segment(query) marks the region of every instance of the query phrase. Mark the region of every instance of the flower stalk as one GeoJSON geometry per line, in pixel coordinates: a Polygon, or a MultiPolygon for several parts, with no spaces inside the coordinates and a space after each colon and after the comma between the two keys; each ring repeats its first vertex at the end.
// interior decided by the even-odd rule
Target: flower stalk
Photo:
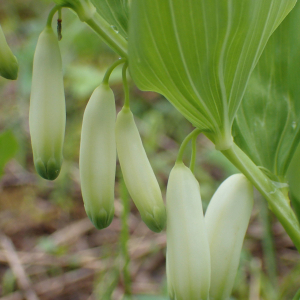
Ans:
{"type": "Polygon", "coordinates": [[[99,35],[101,39],[123,58],[127,58],[127,41],[116,31],[113,28],[99,13],[97,13],[96,9],[93,5],[90,0],[53,0],[56,4],[62,7],[67,7],[73,10],[77,14],[81,21],[86,23],[88,25],[99,35]]]}

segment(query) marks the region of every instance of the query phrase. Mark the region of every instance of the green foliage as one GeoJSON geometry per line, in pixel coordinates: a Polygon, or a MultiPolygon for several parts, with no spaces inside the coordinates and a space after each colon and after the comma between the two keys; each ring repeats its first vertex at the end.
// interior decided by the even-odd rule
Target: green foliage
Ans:
{"type": "Polygon", "coordinates": [[[207,132],[208,136],[213,139],[218,149],[226,149],[232,144],[231,128],[235,115],[243,96],[250,75],[269,37],[282,20],[293,7],[296,1],[278,0],[255,1],[251,0],[238,1],[228,0],[217,1],[195,0],[176,0],[172,1],[150,0],[132,0],[131,11],[129,41],[129,58],[131,74],[139,89],[155,91],[162,94],[195,126],[207,132]]]}
{"type": "Polygon", "coordinates": [[[119,32],[123,37],[127,38],[128,34],[128,30],[129,8],[129,0],[92,0],[92,2],[95,6],[96,7],[99,14],[111,25],[114,30],[119,32]]]}
{"type": "Polygon", "coordinates": [[[300,288],[294,297],[293,300],[300,300],[300,288]]]}
{"type": "Polygon", "coordinates": [[[141,296],[137,296],[130,298],[125,298],[122,300],[169,300],[169,298],[160,296],[156,296],[144,295],[139,295],[141,296]]]}
{"type": "Polygon", "coordinates": [[[112,299],[112,295],[119,282],[119,278],[120,274],[117,268],[113,267],[109,272],[100,272],[98,280],[99,284],[95,287],[95,291],[94,292],[96,299],[99,299],[108,300],[112,299]]]}
{"type": "Polygon", "coordinates": [[[130,238],[130,234],[128,222],[130,211],[130,198],[125,184],[123,178],[119,178],[121,179],[120,186],[120,196],[123,205],[121,217],[122,226],[120,234],[120,248],[122,256],[122,269],[124,285],[125,294],[131,295],[132,291],[131,290],[131,280],[129,268],[130,264],[130,256],[128,246],[128,242],[130,238]]]}
{"type": "Polygon", "coordinates": [[[238,112],[234,126],[235,137],[235,141],[250,158],[254,161],[256,165],[261,166],[279,177],[284,177],[295,150],[299,142],[300,132],[300,89],[299,80],[300,58],[299,54],[300,48],[299,24],[300,10],[300,3],[298,3],[291,13],[283,22],[271,37],[250,79],[248,87],[242,104],[238,112]]]}
{"type": "Polygon", "coordinates": [[[47,253],[52,254],[58,256],[64,255],[67,251],[68,250],[66,246],[62,245],[56,245],[54,241],[51,238],[47,237],[41,237],[38,242],[38,247],[47,253]]]}
{"type": "Polygon", "coordinates": [[[4,274],[1,281],[2,291],[2,295],[6,295],[11,293],[14,291],[16,284],[16,278],[14,274],[11,269],[8,269],[4,274]]]}
{"type": "Polygon", "coordinates": [[[9,130],[0,133],[0,176],[3,174],[4,168],[7,162],[14,157],[17,152],[18,148],[18,143],[13,133],[9,130]]]}
{"type": "Polygon", "coordinates": [[[299,221],[300,221],[300,183],[299,185],[300,177],[300,147],[298,147],[294,155],[288,170],[287,175],[288,183],[289,181],[290,196],[293,206],[299,221]]]}

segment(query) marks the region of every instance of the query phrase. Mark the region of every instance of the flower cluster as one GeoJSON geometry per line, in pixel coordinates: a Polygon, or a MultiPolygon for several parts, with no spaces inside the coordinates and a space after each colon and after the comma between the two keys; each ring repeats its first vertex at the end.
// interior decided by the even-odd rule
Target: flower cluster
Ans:
{"type": "MultiPolygon", "coordinates": [[[[114,215],[114,192],[116,161],[116,150],[118,150],[118,155],[125,182],[130,194],[138,209],[143,220],[152,231],[159,232],[165,227],[166,219],[166,212],[159,186],[146,154],[132,114],[128,105],[124,105],[116,121],[116,112],[114,95],[108,84],[109,75],[94,91],[86,107],[83,119],[80,150],[80,172],[82,192],[86,212],[96,228],[101,229],[110,225],[114,215]]],[[[47,25],[39,38],[34,57],[32,87],[30,103],[30,130],[35,167],[38,173],[45,179],[52,180],[56,179],[59,174],[63,158],[63,146],[65,130],[66,114],[61,55],[59,49],[58,40],[52,29],[51,25],[47,25]]]]}
{"type": "MultiPolygon", "coordinates": [[[[167,222],[167,276],[170,298],[176,300],[225,300],[230,296],[238,266],[241,249],[250,218],[253,204],[253,187],[243,174],[232,175],[220,186],[211,200],[204,217],[203,212],[199,185],[191,169],[185,166],[182,160],[182,153],[191,137],[196,137],[200,130],[196,129],[183,143],[175,165],[170,174],[167,190],[167,210],[164,204],[160,188],[147,156],[130,108],[126,77],[127,61],[123,58],[109,68],[102,82],[94,91],[85,109],[82,126],[79,163],[82,193],[86,213],[97,229],[103,229],[111,224],[114,214],[114,192],[117,154],[126,186],[146,225],[155,232],[162,232],[167,222]],[[125,103],[117,118],[114,95],[108,83],[110,75],[114,68],[124,62],[123,77],[125,92],[125,103]]],[[[54,180],[59,174],[63,158],[62,154],[65,130],[66,115],[61,56],[57,38],[52,29],[48,22],[46,27],[40,35],[34,57],[32,87],[30,103],[30,129],[35,168],[44,179],[54,180]]]]}

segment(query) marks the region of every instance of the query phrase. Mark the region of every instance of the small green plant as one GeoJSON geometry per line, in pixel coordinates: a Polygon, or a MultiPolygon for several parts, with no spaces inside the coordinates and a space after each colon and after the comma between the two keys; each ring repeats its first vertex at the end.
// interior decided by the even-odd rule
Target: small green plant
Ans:
{"type": "MultiPolygon", "coordinates": [[[[43,178],[53,180],[58,176],[62,162],[62,153],[66,116],[61,62],[58,41],[51,27],[53,16],[63,8],[70,8],[121,57],[108,70],[102,82],[92,95],[84,113],[80,151],[80,172],[83,198],[87,215],[99,230],[111,224],[114,212],[114,187],[117,150],[125,184],[144,221],[151,230],[159,232],[167,225],[167,274],[169,294],[172,300],[229,300],[237,270],[242,245],[251,214],[253,202],[252,184],[261,193],[299,251],[300,247],[299,202],[300,196],[297,187],[299,163],[295,155],[300,135],[300,87],[298,74],[300,66],[300,41],[298,26],[300,7],[296,0],[217,0],[91,0],[54,0],[56,5],[49,14],[47,25],[39,39],[34,59],[32,91],[30,105],[30,127],[35,167],[43,178]],[[183,142],[174,167],[170,175],[167,192],[167,209],[165,209],[159,186],[145,151],[130,109],[126,74],[127,66],[137,87],[144,91],[155,91],[167,98],[196,129],[183,142]],[[215,145],[242,173],[228,178],[217,190],[203,216],[199,185],[194,175],[197,136],[204,133],[215,145]],[[109,78],[115,67],[123,63],[123,80],[125,92],[125,104],[116,119],[114,96],[109,87],[109,78]],[[186,146],[192,139],[193,149],[190,168],[185,166],[182,159],[186,146]],[[295,212],[290,205],[289,182],[295,212]]],[[[0,75],[16,78],[16,62],[9,49],[1,30],[0,35],[0,47],[7,55],[0,57],[0,75]]]]}

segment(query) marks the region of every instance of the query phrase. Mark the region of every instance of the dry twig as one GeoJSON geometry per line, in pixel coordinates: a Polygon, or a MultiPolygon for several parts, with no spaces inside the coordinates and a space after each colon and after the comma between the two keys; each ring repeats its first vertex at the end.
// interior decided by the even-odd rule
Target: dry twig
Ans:
{"type": "Polygon", "coordinates": [[[11,240],[5,235],[0,233],[0,242],[7,258],[7,260],[17,280],[19,286],[24,292],[25,296],[27,300],[39,300],[39,299],[35,292],[32,288],[32,285],[21,263],[17,254],[14,246],[11,240]]]}
{"type": "MultiPolygon", "coordinates": [[[[63,294],[63,292],[68,292],[71,290],[76,290],[82,287],[88,281],[94,276],[94,272],[92,270],[82,269],[72,271],[60,276],[49,279],[47,279],[33,285],[33,289],[35,290],[38,295],[42,297],[42,299],[54,299],[58,296],[63,294]]],[[[1,297],[0,300],[23,300],[23,295],[19,292],[15,292],[5,297],[1,297]]]]}

